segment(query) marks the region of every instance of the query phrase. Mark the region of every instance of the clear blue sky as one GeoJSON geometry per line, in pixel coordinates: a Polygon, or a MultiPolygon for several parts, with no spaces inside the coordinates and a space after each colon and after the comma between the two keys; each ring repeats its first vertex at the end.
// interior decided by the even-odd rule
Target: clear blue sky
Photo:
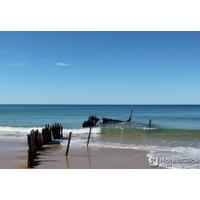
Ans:
{"type": "Polygon", "coordinates": [[[136,104],[200,104],[200,32],[0,32],[0,103],[11,104],[9,103],[46,104],[136,104]]]}

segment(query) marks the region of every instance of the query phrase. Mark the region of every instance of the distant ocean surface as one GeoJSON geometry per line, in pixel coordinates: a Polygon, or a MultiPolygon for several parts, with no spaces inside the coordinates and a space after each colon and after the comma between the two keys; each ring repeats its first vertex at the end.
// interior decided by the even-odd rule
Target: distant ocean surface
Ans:
{"type": "Polygon", "coordinates": [[[173,168],[200,168],[200,105],[0,105],[0,138],[5,139],[13,138],[24,139],[31,129],[36,128],[41,129],[46,124],[51,124],[55,122],[61,123],[64,127],[64,133],[67,135],[69,131],[73,131],[74,135],[72,142],[79,145],[85,145],[88,129],[82,129],[81,126],[83,121],[87,120],[88,116],[93,114],[100,118],[103,117],[108,117],[116,119],[127,120],[129,117],[131,110],[133,110],[133,118],[131,123],[122,123],[117,125],[103,126],[94,128],[91,140],[91,145],[96,146],[112,148],[129,148],[145,150],[150,152],[148,155],[150,164],[156,165],[159,157],[163,163],[158,163],[162,166],[170,168],[170,163],[172,160],[167,159],[173,159],[173,168]],[[147,123],[151,119],[155,129],[149,129],[147,123]],[[185,160],[177,160],[180,158],[185,158],[185,160]],[[192,161],[186,162],[189,159],[193,159],[192,161]]]}

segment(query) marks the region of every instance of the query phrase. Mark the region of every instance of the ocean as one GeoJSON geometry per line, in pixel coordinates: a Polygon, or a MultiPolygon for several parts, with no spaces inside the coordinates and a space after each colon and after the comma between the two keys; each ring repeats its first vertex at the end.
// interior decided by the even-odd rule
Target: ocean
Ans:
{"type": "MultiPolygon", "coordinates": [[[[129,117],[131,110],[133,110],[133,115],[132,122],[125,122],[118,124],[104,126],[100,125],[92,129],[92,135],[90,145],[92,146],[114,148],[122,148],[146,150],[149,152],[147,155],[152,166],[157,166],[157,165],[168,168],[200,168],[200,105],[0,105],[0,139],[14,139],[24,140],[31,129],[37,129],[41,130],[44,125],[58,122],[62,124],[64,128],[64,134],[67,135],[71,130],[73,134],[72,143],[80,146],[82,145],[86,145],[87,136],[89,131],[87,128],[83,129],[81,124],[91,115],[95,115],[100,118],[107,117],[126,121],[129,117]],[[150,119],[152,120],[153,128],[148,128],[148,123],[150,119]]],[[[64,141],[62,145],[66,145],[64,141]]]]}

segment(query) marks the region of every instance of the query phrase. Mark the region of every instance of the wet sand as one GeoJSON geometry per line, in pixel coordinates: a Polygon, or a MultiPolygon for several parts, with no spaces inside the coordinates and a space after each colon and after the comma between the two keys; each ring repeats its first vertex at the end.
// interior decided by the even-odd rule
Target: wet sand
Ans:
{"type": "MultiPolygon", "coordinates": [[[[65,156],[66,146],[60,145],[52,145],[48,146],[44,146],[43,151],[40,151],[37,159],[38,165],[33,168],[40,169],[153,169],[149,164],[147,156],[146,156],[148,152],[139,150],[128,149],[106,148],[88,147],[71,146],[67,157],[65,156]]],[[[0,140],[0,169],[23,169],[27,168],[27,146],[26,141],[10,139],[9,140],[0,140]]]]}
{"type": "Polygon", "coordinates": [[[26,168],[27,166],[27,145],[25,140],[7,139],[1,139],[0,142],[0,169],[15,169],[26,168]]]}
{"type": "Polygon", "coordinates": [[[71,147],[69,153],[69,154],[66,158],[65,155],[66,146],[55,145],[50,147],[43,151],[39,157],[39,165],[34,168],[41,169],[153,169],[149,164],[148,159],[145,155],[149,152],[137,150],[123,149],[104,148],[88,147],[90,148],[84,147],[71,147]]]}

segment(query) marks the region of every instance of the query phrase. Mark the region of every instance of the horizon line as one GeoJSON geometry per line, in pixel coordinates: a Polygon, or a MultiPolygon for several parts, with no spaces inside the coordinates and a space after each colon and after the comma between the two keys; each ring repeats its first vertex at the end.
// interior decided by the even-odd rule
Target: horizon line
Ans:
{"type": "Polygon", "coordinates": [[[48,105],[55,105],[66,106],[64,105],[69,106],[91,106],[89,105],[94,106],[179,106],[177,105],[184,106],[200,106],[200,104],[176,104],[178,103],[172,104],[69,104],[71,103],[67,104],[50,104],[46,103],[48,104],[40,103],[10,103],[6,104],[4,103],[0,103],[0,105],[45,105],[43,106],[48,105]]]}

